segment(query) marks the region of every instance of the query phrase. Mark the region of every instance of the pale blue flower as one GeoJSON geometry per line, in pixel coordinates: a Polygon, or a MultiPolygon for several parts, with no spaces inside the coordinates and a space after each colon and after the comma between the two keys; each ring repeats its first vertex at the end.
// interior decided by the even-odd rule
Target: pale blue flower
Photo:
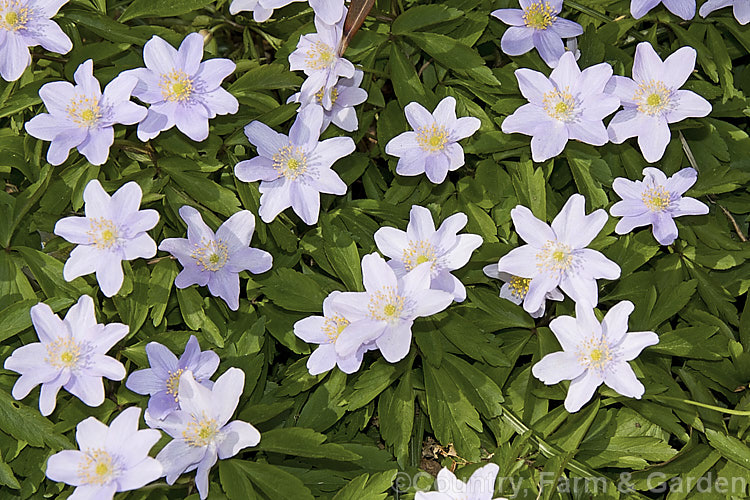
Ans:
{"type": "Polygon", "coordinates": [[[190,33],[183,41],[177,50],[159,36],[154,36],[144,45],[143,56],[146,67],[131,70],[126,73],[135,75],[139,81],[133,92],[134,96],[150,105],[147,117],[140,123],[137,132],[140,140],[145,141],[155,138],[163,131],[169,130],[176,125],[179,130],[194,141],[203,141],[209,136],[209,121],[218,115],[235,114],[239,108],[238,100],[221,86],[222,81],[234,72],[236,65],[230,59],[216,58],[201,62],[203,57],[204,40],[200,33],[190,33]]]}
{"type": "Polygon", "coordinates": [[[0,4],[0,76],[7,81],[14,81],[19,79],[32,61],[28,48],[40,45],[45,49],[60,54],[68,53],[72,48],[72,42],[56,23],[50,20],[68,0],[2,0],[0,4]]]}
{"type": "MultiPolygon", "coordinates": [[[[488,463],[474,471],[469,480],[465,483],[457,479],[455,475],[447,468],[441,469],[435,481],[436,492],[424,492],[418,491],[415,496],[415,500],[493,500],[497,475],[499,471],[499,465],[492,463],[488,463]]],[[[503,497],[498,497],[494,500],[508,500],[503,497]]]]}
{"type": "Polygon", "coordinates": [[[154,227],[160,218],[156,210],[139,210],[142,194],[140,186],[132,181],[122,186],[110,197],[104,190],[98,180],[94,179],[87,184],[83,194],[85,205],[85,217],[68,217],[60,220],[55,224],[54,233],[70,242],[78,245],[71,253],[63,269],[63,276],[67,282],[79,277],[94,272],[103,294],[108,297],[115,295],[120,289],[124,278],[121,261],[142,258],[152,258],[156,253],[156,243],[146,232],[154,227]]]}
{"type": "Polygon", "coordinates": [[[637,44],[632,71],[633,78],[613,76],[604,91],[618,96],[624,108],[615,115],[608,126],[608,133],[611,141],[619,144],[632,137],[637,137],[639,146],[645,159],[651,164],[662,158],[671,137],[669,125],[689,117],[703,117],[711,112],[712,106],[706,99],[691,91],[678,89],[687,81],[694,69],[697,52],[691,47],[682,47],[662,61],[648,41],[637,44]]]}
{"type": "Polygon", "coordinates": [[[655,168],[648,167],[643,169],[644,181],[631,181],[624,178],[616,178],[613,183],[613,189],[623,199],[611,206],[610,215],[622,217],[615,229],[618,234],[627,234],[637,227],[652,225],[654,237],[662,245],[671,245],[678,236],[678,230],[672,218],[687,215],[703,215],[709,212],[708,206],[693,198],[681,196],[697,181],[697,171],[689,167],[681,170],[668,179],[663,172],[655,168]]]}
{"type": "Polygon", "coordinates": [[[466,297],[466,289],[459,279],[452,275],[451,271],[459,269],[468,263],[472,253],[482,244],[483,240],[481,236],[474,234],[457,234],[468,222],[466,215],[460,212],[447,217],[436,231],[430,210],[414,204],[410,212],[410,219],[405,232],[392,227],[382,227],[373,236],[380,252],[391,259],[388,264],[396,273],[396,277],[402,277],[422,263],[429,262],[431,273],[431,288],[450,293],[455,301],[462,302],[466,297]]]}
{"type": "Polygon", "coordinates": [[[309,3],[315,13],[316,19],[319,18],[324,23],[330,25],[334,25],[339,22],[342,21],[346,14],[347,10],[344,5],[344,0],[309,0],[309,3]]]}
{"type": "Polygon", "coordinates": [[[252,12],[254,21],[259,22],[264,22],[268,20],[273,13],[274,9],[277,9],[299,0],[233,0],[229,8],[231,14],[234,15],[238,14],[239,12],[248,11],[252,12]]]}
{"type": "Polygon", "coordinates": [[[101,500],[112,499],[115,493],[138,489],[158,479],[162,474],[162,467],[156,459],[148,456],[149,451],[161,437],[161,432],[151,429],[138,430],[141,408],[129,407],[118,414],[108,426],[93,417],[89,417],[78,424],[76,428],[76,440],[81,450],[64,450],[53,455],[47,461],[46,476],[53,481],[62,482],[76,487],[72,495],[66,497],[71,500],[101,500]]]}
{"type": "Polygon", "coordinates": [[[637,378],[628,362],[636,358],[644,348],[657,344],[660,338],[653,332],[628,332],[628,318],[635,308],[630,301],[621,301],[609,310],[600,323],[597,319],[590,304],[576,304],[576,317],[564,316],[553,319],[549,326],[564,350],[548,354],[532,367],[532,374],[547,385],[554,385],[563,380],[572,380],[564,405],[568,412],[576,412],[591,399],[598,386],[603,383],[623,396],[640,399],[644,393],[644,386],[637,378]]]}
{"type": "MultiPolygon", "coordinates": [[[[504,282],[500,290],[499,296],[517,305],[522,305],[528,292],[531,279],[513,275],[505,272],[498,272],[498,263],[489,265],[483,267],[484,274],[492,278],[498,279],[504,282]]],[[[562,293],[557,287],[546,293],[545,299],[538,310],[529,312],[530,316],[534,318],[539,318],[544,314],[546,307],[546,300],[561,301],[565,298],[562,293]]]]}
{"type": "Polygon", "coordinates": [[[161,429],[174,438],[158,454],[156,458],[163,466],[163,472],[169,485],[173,484],[182,473],[196,470],[196,483],[201,500],[207,497],[209,488],[208,473],[218,459],[230,458],[243,449],[257,445],[260,440],[260,433],[250,424],[239,420],[229,421],[234,413],[243,390],[245,376],[243,371],[237,368],[230,368],[219,377],[211,389],[196,382],[191,371],[187,371],[182,374],[180,380],[180,409],[171,413],[163,420],[154,420],[147,411],[146,421],[150,426],[161,429]]]}
{"type": "Polygon", "coordinates": [[[169,252],[179,260],[184,268],[175,279],[175,286],[182,289],[195,284],[202,286],[208,286],[210,293],[223,299],[232,310],[239,309],[239,272],[246,270],[254,274],[258,274],[268,271],[272,265],[272,256],[267,252],[249,246],[255,227],[255,218],[251,212],[244,210],[236,213],[224,222],[215,233],[206,225],[198,211],[194,207],[184,206],[178,212],[187,225],[187,238],[169,238],[162,241],[159,246],[160,250],[169,252]]]}
{"type": "Polygon", "coordinates": [[[331,109],[331,90],[336,84],[339,78],[353,78],[355,73],[354,65],[340,55],[340,46],[343,35],[344,16],[335,24],[326,24],[317,15],[315,21],[316,33],[301,36],[296,50],[289,55],[290,70],[294,71],[301,70],[308,76],[301,88],[302,95],[313,95],[322,90],[322,105],[327,109],[331,109]]]}
{"type": "Polygon", "coordinates": [[[426,262],[416,267],[400,279],[380,255],[373,253],[362,257],[362,270],[365,292],[345,292],[337,295],[333,300],[333,305],[350,323],[347,327],[347,335],[336,339],[335,350],[337,355],[344,358],[352,356],[363,346],[373,342],[388,362],[395,363],[404,358],[410,350],[412,334],[411,329],[415,318],[433,315],[447,308],[453,300],[453,295],[445,291],[430,289],[431,279],[431,264],[426,262]]]}
{"type": "Polygon", "coordinates": [[[361,104],[367,100],[368,95],[366,91],[360,87],[364,73],[360,70],[356,70],[354,78],[341,78],[330,90],[330,109],[323,107],[324,94],[324,88],[313,94],[306,95],[301,92],[292,95],[286,102],[297,102],[301,103],[298,113],[308,106],[319,106],[324,108],[324,116],[321,133],[332,123],[345,131],[352,132],[358,129],[358,119],[354,106],[361,104]]]}
{"type": "Polygon", "coordinates": [[[631,0],[630,9],[631,14],[635,19],[639,19],[646,15],[648,12],[661,3],[672,13],[685,20],[690,20],[694,18],[696,7],[696,0],[631,0]]]}
{"type": "Polygon", "coordinates": [[[5,361],[4,368],[22,374],[12,389],[12,396],[18,400],[25,398],[35,386],[42,384],[39,399],[39,409],[43,416],[51,415],[56,405],[56,396],[61,387],[75,396],[88,406],[96,407],[102,404],[105,396],[102,378],[119,381],[125,377],[126,372],[123,364],[106,354],[115,344],[126,336],[129,330],[128,326],[120,323],[98,324],[95,316],[93,299],[85,294],[69,310],[64,320],[60,319],[47,304],[39,303],[30,309],[32,323],[40,341],[20,347],[5,361]]]}
{"type": "Polygon", "coordinates": [[[744,25],[750,22],[750,3],[746,0],[709,0],[701,6],[699,12],[700,16],[704,18],[709,14],[716,10],[731,6],[733,7],[733,14],[739,24],[744,25]]]}
{"type": "Polygon", "coordinates": [[[583,29],[581,25],[575,22],[558,17],[563,5],[563,0],[520,0],[521,9],[497,9],[490,14],[510,26],[504,34],[501,40],[501,49],[505,54],[513,56],[521,55],[535,48],[547,65],[554,68],[566,50],[562,39],[575,37],[583,34],[583,29]]]}
{"type": "Polygon", "coordinates": [[[399,158],[396,169],[397,174],[405,176],[414,176],[425,173],[430,181],[436,184],[443,183],[449,171],[453,171],[464,165],[464,151],[458,141],[471,136],[478,130],[481,124],[480,119],[473,117],[456,118],[456,100],[451,95],[440,101],[432,114],[418,102],[411,102],[404,109],[405,116],[413,131],[407,131],[391,139],[386,145],[385,153],[399,158]]]}
{"type": "Polygon", "coordinates": [[[123,73],[110,82],[102,92],[98,81],[93,75],[93,61],[89,59],[80,65],[74,74],[75,86],[67,82],[52,82],[41,87],[39,93],[49,113],[38,114],[25,124],[26,131],[35,138],[51,142],[47,155],[48,162],[52,165],[61,165],[68,157],[70,149],[74,147],[93,165],[101,165],[107,161],[110,149],[114,141],[114,124],[132,125],[146,118],[147,109],[130,101],[131,95],[138,79],[123,73]]]}
{"type": "Polygon", "coordinates": [[[600,209],[587,216],[585,212],[585,198],[579,194],[574,194],[567,201],[550,226],[535,217],[529,209],[519,204],[511,212],[516,233],[529,244],[513,249],[498,261],[498,271],[525,278],[530,278],[529,287],[523,302],[524,309],[530,313],[537,312],[544,302],[547,295],[558,287],[576,302],[584,302],[593,308],[598,302],[598,291],[596,279],[601,278],[613,280],[620,276],[620,267],[597,251],[586,248],[602,229],[608,218],[607,213],[600,209]]]}
{"type": "Polygon", "coordinates": [[[281,212],[291,206],[296,214],[308,225],[317,224],[320,210],[320,193],[344,195],[348,187],[331,167],[337,160],[354,152],[355,144],[351,137],[335,137],[319,142],[324,116],[322,106],[307,106],[297,116],[288,136],[277,132],[259,121],[253,121],[244,128],[249,141],[257,148],[259,156],[238,163],[235,168],[235,174],[239,180],[246,182],[262,181],[259,188],[261,194],[259,214],[264,222],[269,223],[281,212]]]}
{"type": "Polygon", "coordinates": [[[138,370],[130,374],[126,382],[126,387],[136,393],[151,396],[148,403],[148,411],[152,418],[163,419],[166,415],[179,408],[179,383],[181,375],[186,371],[191,371],[197,382],[211,389],[213,383],[209,380],[219,366],[220,359],[217,354],[210,350],[201,352],[197,337],[191,335],[188,341],[183,354],[179,359],[165,346],[157,342],[151,342],[146,345],[146,351],[151,368],[138,370]]]}
{"type": "Polygon", "coordinates": [[[530,102],[519,108],[502,122],[501,128],[504,133],[520,133],[532,136],[531,145],[532,159],[536,162],[543,162],[560,154],[570,139],[578,140],[585,143],[600,146],[608,142],[609,138],[602,120],[619,108],[619,99],[603,92],[612,74],[612,67],[606,63],[601,63],[579,71],[574,52],[566,52],[548,78],[539,72],[524,68],[515,71],[521,93],[530,102]]]}
{"type": "Polygon", "coordinates": [[[344,357],[337,354],[335,347],[339,339],[343,337],[344,343],[348,333],[347,327],[350,322],[337,308],[335,298],[342,292],[334,291],[323,301],[323,316],[311,316],[298,321],[294,324],[294,334],[307,343],[320,344],[308,359],[307,366],[311,375],[316,375],[330,370],[335,366],[345,373],[354,373],[360,368],[364,353],[368,350],[376,348],[371,344],[363,345],[351,355],[344,357]]]}

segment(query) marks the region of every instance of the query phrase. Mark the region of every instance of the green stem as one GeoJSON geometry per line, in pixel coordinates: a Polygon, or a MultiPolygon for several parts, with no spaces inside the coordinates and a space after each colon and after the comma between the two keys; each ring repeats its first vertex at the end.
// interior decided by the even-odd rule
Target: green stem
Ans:
{"type": "Polygon", "coordinates": [[[658,398],[658,401],[668,400],[700,407],[721,413],[742,416],[750,416],[750,411],[737,410],[720,407],[685,399],[679,398],[660,395],[648,399],[656,401],[658,398]]]}
{"type": "MultiPolygon", "coordinates": [[[[606,23],[618,22],[616,20],[605,14],[570,0],[566,0],[564,4],[582,13],[606,23]]],[[[628,32],[636,39],[640,41],[647,41],[643,35],[633,29],[629,29],[628,32]]]]}

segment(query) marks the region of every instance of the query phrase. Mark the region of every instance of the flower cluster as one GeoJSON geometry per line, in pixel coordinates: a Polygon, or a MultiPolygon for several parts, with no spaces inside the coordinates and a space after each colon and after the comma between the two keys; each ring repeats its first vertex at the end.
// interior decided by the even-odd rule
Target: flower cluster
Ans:
{"type": "Polygon", "coordinates": [[[416,318],[429,316],[444,310],[454,301],[463,301],[466,296],[464,285],[449,272],[463,267],[468,261],[472,252],[482,244],[482,237],[472,234],[456,234],[467,224],[466,214],[458,213],[446,218],[436,231],[429,209],[413,205],[406,232],[393,228],[382,228],[375,233],[374,237],[380,251],[392,259],[387,262],[375,252],[362,257],[362,271],[365,292],[334,292],[326,298],[323,304],[323,316],[314,316],[298,321],[294,327],[294,333],[304,341],[320,345],[308,360],[307,367],[312,375],[330,370],[336,364],[344,373],[352,373],[359,369],[365,352],[378,349],[388,362],[395,363],[404,358],[410,350],[412,334],[411,328],[416,318]]]}
{"type": "MultiPolygon", "coordinates": [[[[39,93],[49,113],[38,115],[26,124],[26,131],[35,138],[51,142],[47,155],[48,163],[59,166],[68,158],[69,152],[74,146],[91,164],[102,165],[107,161],[114,138],[114,124],[138,125],[137,136],[144,142],[175,126],[192,140],[203,141],[209,136],[209,120],[219,115],[236,113],[239,105],[236,98],[220,86],[223,80],[235,71],[235,63],[227,59],[213,59],[203,62],[203,37],[196,32],[187,36],[177,50],[156,35],[144,45],[143,54],[146,67],[125,71],[108,84],[103,93],[98,80],[93,75],[93,61],[89,60],[81,64],[75,73],[75,86],[67,82],[53,82],[43,86],[39,93]],[[148,109],[131,101],[131,95],[150,105],[148,109]]],[[[0,2],[0,19],[3,10],[0,2]]]]}

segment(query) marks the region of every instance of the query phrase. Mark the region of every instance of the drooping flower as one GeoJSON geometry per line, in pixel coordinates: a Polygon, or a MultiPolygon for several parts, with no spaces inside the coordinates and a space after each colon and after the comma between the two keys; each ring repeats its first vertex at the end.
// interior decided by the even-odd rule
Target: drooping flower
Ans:
{"type": "Polygon", "coordinates": [[[298,114],[288,136],[277,132],[259,121],[254,121],[245,127],[245,132],[250,142],[257,148],[259,156],[238,163],[235,168],[237,178],[245,182],[261,181],[260,188],[261,195],[259,214],[264,222],[269,223],[281,212],[290,206],[307,225],[314,225],[318,220],[320,208],[320,193],[344,195],[348,187],[331,167],[337,160],[354,152],[355,144],[351,137],[336,137],[319,141],[324,115],[322,106],[307,106],[298,114]]]}
{"type": "Polygon", "coordinates": [[[350,356],[344,357],[337,354],[335,346],[340,338],[346,339],[348,332],[347,328],[350,322],[336,307],[335,298],[342,292],[334,291],[323,301],[323,316],[311,316],[296,322],[294,326],[294,334],[305,342],[319,344],[318,348],[312,353],[306,364],[311,375],[316,375],[330,370],[337,365],[341,371],[348,374],[356,372],[360,368],[364,353],[371,348],[375,348],[371,345],[363,345],[350,356]]]}
{"type": "Polygon", "coordinates": [[[85,217],[68,217],[60,220],[55,224],[54,233],[70,242],[78,245],[71,253],[63,269],[63,277],[68,281],[94,272],[102,292],[107,298],[115,295],[120,289],[124,279],[121,261],[142,258],[152,258],[156,253],[156,244],[146,232],[151,229],[158,223],[159,215],[155,209],[139,210],[142,194],[140,186],[136,183],[131,181],[122,186],[110,197],[104,190],[98,180],[94,179],[87,184],[83,194],[85,205],[85,217]]]}
{"type": "Polygon", "coordinates": [[[388,362],[395,363],[404,358],[410,350],[412,336],[411,328],[415,318],[433,315],[447,308],[454,299],[450,293],[440,290],[430,289],[431,277],[431,265],[426,262],[417,266],[400,279],[380,255],[373,253],[362,257],[362,269],[365,292],[344,292],[339,294],[332,300],[332,304],[340,314],[350,322],[347,328],[347,335],[338,338],[335,347],[336,355],[346,358],[354,355],[362,346],[373,342],[388,362]]]}
{"type": "Polygon", "coordinates": [[[558,17],[563,5],[563,0],[519,0],[522,9],[497,9],[490,14],[509,25],[501,40],[501,48],[505,54],[512,56],[521,55],[535,48],[547,65],[554,68],[566,50],[562,38],[572,38],[583,34],[583,29],[581,25],[575,22],[558,17]]]}
{"type": "Polygon", "coordinates": [[[158,479],[163,474],[161,464],[155,459],[148,456],[149,451],[161,437],[161,432],[151,429],[138,430],[141,408],[129,407],[118,414],[108,426],[93,417],[89,417],[79,423],[76,428],[76,437],[80,450],[64,450],[53,455],[47,460],[46,476],[55,482],[61,482],[77,487],[69,498],[75,500],[92,499],[101,500],[112,499],[116,492],[136,490],[158,479]]]}
{"type": "Polygon", "coordinates": [[[159,246],[159,250],[166,251],[175,256],[184,267],[175,280],[175,287],[184,288],[195,284],[208,287],[211,294],[223,299],[232,310],[239,309],[239,272],[246,270],[254,274],[258,274],[268,271],[272,265],[272,257],[268,252],[249,246],[255,227],[255,219],[252,213],[246,210],[235,213],[221,225],[215,233],[206,225],[198,211],[191,206],[182,206],[179,211],[180,216],[187,225],[187,238],[169,238],[162,241],[159,246]]]}
{"type": "Polygon", "coordinates": [[[652,225],[654,237],[662,245],[671,245],[678,236],[678,229],[672,218],[687,215],[703,215],[709,212],[708,206],[696,199],[682,196],[697,180],[697,171],[689,167],[681,170],[669,178],[659,169],[648,167],[643,169],[644,181],[631,181],[624,178],[616,178],[613,183],[613,189],[623,199],[610,207],[610,214],[616,217],[622,216],[615,229],[618,234],[627,234],[637,227],[652,225]]]}
{"type": "Polygon", "coordinates": [[[630,11],[634,19],[639,19],[646,15],[649,11],[661,3],[673,14],[685,20],[690,20],[694,17],[696,8],[696,0],[631,0],[630,11]]]}
{"type": "Polygon", "coordinates": [[[105,396],[102,377],[117,381],[125,377],[126,371],[120,362],[106,354],[116,343],[126,336],[129,330],[128,326],[120,323],[98,324],[95,316],[93,299],[84,294],[69,310],[64,320],[60,319],[47,304],[40,303],[32,307],[30,311],[32,322],[40,341],[20,347],[5,361],[4,368],[22,374],[12,389],[12,396],[18,400],[25,398],[34,387],[42,383],[39,399],[39,409],[43,416],[51,415],[56,405],[56,396],[61,387],[78,398],[88,406],[96,407],[102,404],[105,396]]]}
{"type": "MultiPolygon", "coordinates": [[[[498,272],[498,263],[488,265],[483,267],[484,274],[492,278],[498,279],[504,282],[500,290],[500,297],[508,300],[517,305],[522,305],[528,292],[531,279],[513,275],[505,272],[498,272]]],[[[538,310],[530,312],[531,317],[538,318],[544,314],[546,306],[546,300],[562,301],[564,297],[562,293],[557,287],[546,293],[545,299],[538,310]]]]}
{"type": "MultiPolygon", "coordinates": [[[[326,24],[317,15],[315,21],[316,33],[301,36],[296,50],[289,55],[290,70],[294,71],[302,70],[308,77],[300,88],[303,95],[313,95],[320,92],[323,107],[330,110],[332,106],[331,99],[331,90],[336,84],[339,78],[354,78],[355,68],[351,62],[341,56],[339,49],[343,34],[344,15],[337,24],[326,24]]],[[[322,0],[322,2],[331,2],[331,0],[322,0]]]]}
{"type": "Polygon", "coordinates": [[[678,122],[689,117],[702,117],[708,115],[712,108],[710,103],[702,97],[691,91],[679,89],[686,81],[694,69],[697,52],[691,47],[682,47],[662,61],[648,42],[642,42],[637,45],[633,67],[633,79],[614,75],[604,90],[619,97],[624,109],[618,112],[611,121],[608,127],[609,139],[615,143],[621,143],[629,138],[637,136],[639,145],[645,159],[650,163],[656,162],[662,157],[670,139],[669,123],[678,122]]]}
{"type": "Polygon", "coordinates": [[[481,124],[480,119],[473,117],[456,118],[456,99],[449,96],[440,101],[432,114],[417,102],[410,102],[404,109],[407,120],[413,131],[407,131],[391,139],[385,147],[386,154],[399,157],[396,173],[405,176],[414,176],[425,173],[430,181],[436,184],[443,183],[449,171],[453,171],[464,165],[464,151],[458,141],[471,136],[478,130],[481,124]]]}
{"type": "Polygon", "coordinates": [[[460,212],[450,216],[444,220],[439,229],[436,230],[431,213],[428,208],[413,205],[410,214],[410,219],[405,232],[392,227],[381,227],[373,236],[380,252],[391,259],[387,263],[396,273],[396,277],[402,277],[422,263],[430,262],[431,288],[450,293],[455,301],[462,302],[466,297],[466,289],[459,279],[452,275],[451,271],[462,268],[469,260],[471,255],[483,242],[482,236],[474,234],[457,234],[468,222],[466,215],[460,212]]]}
{"type": "Polygon", "coordinates": [[[102,93],[99,82],[93,75],[93,61],[89,59],[80,65],[74,74],[75,86],[67,82],[52,82],[41,87],[39,93],[49,113],[39,114],[26,123],[25,127],[27,132],[34,137],[51,142],[47,155],[48,162],[52,165],[61,165],[68,157],[70,149],[74,147],[92,164],[100,165],[105,163],[114,140],[114,125],[118,123],[128,125],[140,122],[147,114],[147,109],[130,101],[131,95],[138,80],[130,75],[119,75],[107,85],[102,93]]]}
{"type": "MultiPolygon", "coordinates": [[[[324,116],[321,133],[332,123],[336,125],[343,130],[350,132],[357,130],[358,122],[355,106],[361,104],[367,100],[368,95],[366,91],[360,87],[364,73],[360,70],[356,70],[353,78],[342,78],[329,90],[331,109],[324,109],[324,116]]],[[[323,106],[325,87],[314,94],[305,95],[301,92],[292,95],[287,102],[298,102],[302,104],[298,110],[300,113],[306,106],[323,106]]]]}
{"type": "MultiPolygon", "coordinates": [[[[437,491],[431,492],[424,492],[418,491],[415,496],[415,500],[491,500],[494,495],[496,481],[496,477],[499,471],[499,465],[490,463],[479,468],[474,472],[466,483],[459,480],[456,477],[449,469],[445,468],[441,469],[437,476],[436,481],[437,491]]],[[[508,500],[503,497],[498,497],[494,500],[508,500]]]]}
{"type": "Polygon", "coordinates": [[[56,23],[51,20],[68,0],[1,0],[0,5],[0,76],[7,81],[14,81],[19,79],[31,62],[29,47],[40,45],[48,51],[60,54],[67,54],[72,48],[72,42],[56,23]]]}
{"type": "Polygon", "coordinates": [[[166,415],[179,408],[179,383],[181,375],[186,371],[191,371],[197,382],[211,389],[213,383],[209,380],[219,366],[220,359],[218,355],[212,351],[201,351],[197,338],[192,334],[187,343],[183,354],[179,359],[165,346],[156,342],[151,342],[145,347],[151,368],[138,370],[130,374],[126,382],[126,387],[137,394],[150,395],[148,410],[151,417],[157,419],[163,419],[166,415]]]}
{"type": "Polygon", "coordinates": [[[238,111],[239,103],[233,95],[221,87],[222,81],[234,72],[236,65],[230,59],[216,58],[201,62],[203,55],[203,37],[198,33],[192,33],[185,37],[178,50],[158,36],[154,36],[144,45],[143,56],[146,67],[127,71],[137,77],[139,81],[133,92],[133,96],[150,105],[147,117],[138,125],[138,138],[145,141],[155,138],[163,131],[169,130],[176,125],[179,130],[194,141],[204,141],[209,135],[209,121],[218,115],[233,114],[238,111]]]}
{"type": "Polygon", "coordinates": [[[313,8],[316,18],[320,18],[323,23],[330,25],[334,25],[343,19],[347,10],[344,6],[344,0],[309,0],[309,4],[313,8]]]}
{"type": "Polygon", "coordinates": [[[726,7],[731,6],[733,7],[733,15],[742,26],[750,22],[750,3],[744,0],[709,0],[700,6],[699,15],[704,18],[709,14],[716,10],[726,7]]]}
{"type": "Polygon", "coordinates": [[[533,375],[547,385],[554,385],[563,380],[572,380],[564,405],[568,412],[576,412],[591,399],[598,386],[603,383],[623,396],[640,399],[645,390],[628,363],[637,357],[644,348],[657,344],[660,338],[653,332],[628,332],[628,319],[635,307],[630,301],[621,301],[609,310],[600,324],[596,317],[590,304],[576,304],[576,317],[564,316],[553,319],[549,326],[564,350],[548,354],[531,368],[533,375]]]}
{"type": "Polygon", "coordinates": [[[597,278],[613,279],[620,277],[620,267],[597,251],[586,248],[601,230],[607,221],[607,214],[602,208],[585,216],[585,198],[579,194],[574,194],[567,201],[550,226],[535,217],[529,209],[520,205],[510,211],[516,232],[529,244],[513,249],[498,261],[498,271],[525,278],[531,278],[523,304],[524,309],[530,313],[538,311],[548,294],[558,287],[576,302],[588,303],[593,308],[598,302],[597,278]]]}
{"type": "Polygon", "coordinates": [[[180,409],[171,413],[163,420],[155,420],[146,412],[146,421],[148,425],[161,429],[174,438],[157,455],[156,459],[162,464],[167,483],[172,485],[183,472],[196,471],[196,483],[201,499],[207,498],[209,488],[208,473],[218,459],[230,458],[245,448],[257,445],[260,441],[260,433],[250,424],[239,420],[229,421],[234,413],[244,386],[244,372],[237,368],[230,368],[218,378],[211,389],[197,383],[189,370],[180,376],[180,409]]]}
{"type": "Polygon", "coordinates": [[[230,14],[235,15],[243,11],[249,11],[253,13],[253,19],[257,22],[264,22],[270,18],[273,13],[274,9],[280,8],[298,0],[233,0],[229,8],[230,14]]]}
{"type": "Polygon", "coordinates": [[[606,63],[601,63],[580,71],[573,52],[566,52],[560,59],[559,64],[552,72],[549,79],[539,72],[524,68],[515,71],[521,92],[530,102],[521,106],[502,122],[501,128],[504,133],[520,133],[532,136],[531,145],[532,159],[538,163],[559,155],[570,138],[589,144],[600,146],[608,142],[607,130],[601,120],[618,109],[620,100],[603,92],[612,74],[612,67],[606,63]]]}

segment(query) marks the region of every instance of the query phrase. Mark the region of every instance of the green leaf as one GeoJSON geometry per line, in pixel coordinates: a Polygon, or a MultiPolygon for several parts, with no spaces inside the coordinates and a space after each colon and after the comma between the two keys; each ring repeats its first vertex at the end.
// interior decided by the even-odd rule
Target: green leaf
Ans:
{"type": "Polygon", "coordinates": [[[416,32],[412,32],[404,34],[425,52],[448,69],[468,70],[480,66],[484,66],[484,61],[478,53],[470,47],[454,39],[444,35],[436,33],[416,32]]]}
{"type": "Polygon", "coordinates": [[[430,5],[418,5],[405,11],[394,20],[391,26],[391,30],[394,35],[406,35],[432,25],[452,21],[459,18],[463,15],[462,11],[439,4],[434,4],[430,5]]]}
{"type": "Polygon", "coordinates": [[[312,458],[328,459],[342,461],[356,461],[362,457],[334,443],[325,443],[327,436],[311,429],[299,427],[290,427],[270,430],[263,432],[261,440],[257,448],[267,452],[282,453],[287,455],[312,458]]]}
{"type": "Polygon", "coordinates": [[[279,268],[263,282],[263,291],[266,296],[277,305],[290,311],[313,312],[321,312],[323,301],[327,295],[317,282],[308,276],[288,268],[279,268]]]}
{"type": "Polygon", "coordinates": [[[55,450],[73,447],[68,439],[55,431],[51,422],[40,414],[37,409],[32,409],[21,403],[14,401],[9,394],[0,389],[0,420],[3,424],[3,431],[21,441],[27,442],[30,446],[39,447],[47,446],[55,450]]]}
{"type": "Polygon", "coordinates": [[[173,17],[192,12],[203,8],[212,3],[212,0],[160,0],[157,2],[150,0],[134,0],[125,10],[119,18],[120,22],[126,22],[132,19],[140,17],[173,17]]]}
{"type": "Polygon", "coordinates": [[[710,445],[720,453],[723,457],[736,463],[750,470],[750,447],[738,439],[734,437],[707,427],[705,433],[710,445]]]}
{"type": "Polygon", "coordinates": [[[333,500],[384,500],[388,495],[388,491],[393,487],[393,483],[398,472],[394,469],[374,474],[363,474],[356,477],[352,480],[333,497],[333,500]]]}

